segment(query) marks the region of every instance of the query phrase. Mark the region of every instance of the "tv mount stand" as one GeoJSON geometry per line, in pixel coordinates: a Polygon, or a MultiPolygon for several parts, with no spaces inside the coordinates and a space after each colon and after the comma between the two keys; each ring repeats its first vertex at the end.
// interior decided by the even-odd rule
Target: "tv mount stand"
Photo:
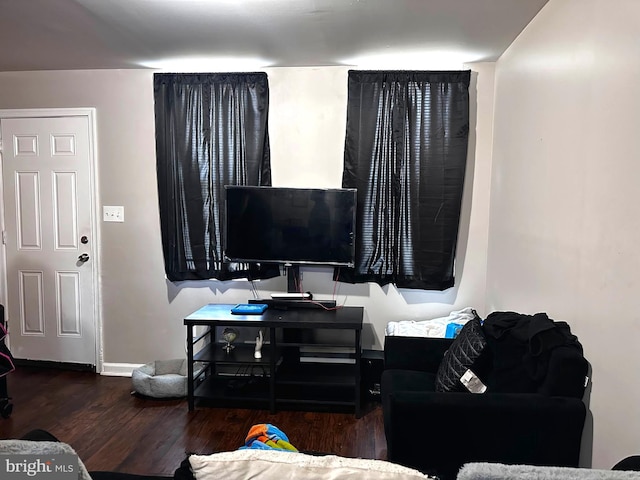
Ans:
{"type": "Polygon", "coordinates": [[[248,303],[259,303],[266,304],[275,309],[279,309],[286,310],[290,308],[302,308],[333,309],[337,306],[335,300],[313,300],[313,295],[309,292],[301,293],[299,289],[300,283],[300,270],[299,265],[286,264],[285,268],[287,276],[287,294],[274,294],[271,299],[250,299],[248,303]]]}
{"type": "Polygon", "coordinates": [[[286,264],[285,268],[287,280],[287,293],[300,293],[299,286],[301,285],[300,274],[300,270],[299,265],[286,264]]]}

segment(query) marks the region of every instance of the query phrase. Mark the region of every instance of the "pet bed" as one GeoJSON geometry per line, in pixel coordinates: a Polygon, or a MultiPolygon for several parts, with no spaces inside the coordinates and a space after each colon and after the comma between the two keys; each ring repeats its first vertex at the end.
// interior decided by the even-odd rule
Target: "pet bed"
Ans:
{"type": "Polygon", "coordinates": [[[157,360],[135,368],[132,373],[132,382],[134,391],[142,395],[155,398],[170,398],[185,397],[187,394],[187,363],[186,359],[173,359],[171,360],[157,360]]]}

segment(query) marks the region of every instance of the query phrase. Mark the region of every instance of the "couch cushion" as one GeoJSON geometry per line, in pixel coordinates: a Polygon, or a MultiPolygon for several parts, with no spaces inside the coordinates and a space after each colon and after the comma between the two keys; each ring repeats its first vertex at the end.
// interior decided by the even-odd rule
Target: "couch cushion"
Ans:
{"type": "Polygon", "coordinates": [[[482,380],[489,367],[489,352],[486,348],[487,344],[482,328],[481,320],[477,316],[472,320],[466,323],[445,354],[436,374],[435,389],[440,392],[460,392],[467,391],[459,380],[467,370],[471,370],[482,380]]]}

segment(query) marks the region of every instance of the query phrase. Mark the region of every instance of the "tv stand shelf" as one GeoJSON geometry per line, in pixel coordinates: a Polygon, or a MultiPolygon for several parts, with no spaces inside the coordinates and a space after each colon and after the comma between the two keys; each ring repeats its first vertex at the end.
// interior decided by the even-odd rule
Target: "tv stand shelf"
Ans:
{"type": "Polygon", "coordinates": [[[363,318],[363,307],[343,307],[335,310],[296,308],[282,310],[271,307],[259,315],[231,315],[232,304],[209,304],[186,317],[184,323],[187,329],[188,385],[188,405],[190,411],[194,409],[197,400],[199,405],[266,407],[274,414],[278,408],[352,408],[358,418],[361,412],[361,337],[363,318]],[[261,350],[262,358],[254,359],[254,344],[237,342],[228,354],[216,337],[217,327],[255,327],[263,330],[266,340],[261,350]],[[197,325],[207,327],[203,333],[194,338],[194,329],[197,325]],[[194,378],[195,364],[202,364],[201,373],[194,378]]]}

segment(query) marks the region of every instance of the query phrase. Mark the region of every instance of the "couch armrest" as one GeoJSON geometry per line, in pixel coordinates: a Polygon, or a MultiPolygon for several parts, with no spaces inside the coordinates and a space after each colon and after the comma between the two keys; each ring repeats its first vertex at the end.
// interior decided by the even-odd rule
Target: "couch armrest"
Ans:
{"type": "Polygon", "coordinates": [[[537,394],[486,394],[419,392],[400,391],[391,393],[385,414],[388,418],[386,435],[388,460],[451,480],[463,464],[471,462],[490,462],[512,464],[578,466],[582,432],[586,414],[585,404],[580,399],[560,397],[547,397],[537,394]]]}
{"type": "Polygon", "coordinates": [[[384,348],[384,369],[391,369],[413,370],[436,373],[444,354],[454,339],[422,337],[414,337],[386,336],[384,348]]]}

